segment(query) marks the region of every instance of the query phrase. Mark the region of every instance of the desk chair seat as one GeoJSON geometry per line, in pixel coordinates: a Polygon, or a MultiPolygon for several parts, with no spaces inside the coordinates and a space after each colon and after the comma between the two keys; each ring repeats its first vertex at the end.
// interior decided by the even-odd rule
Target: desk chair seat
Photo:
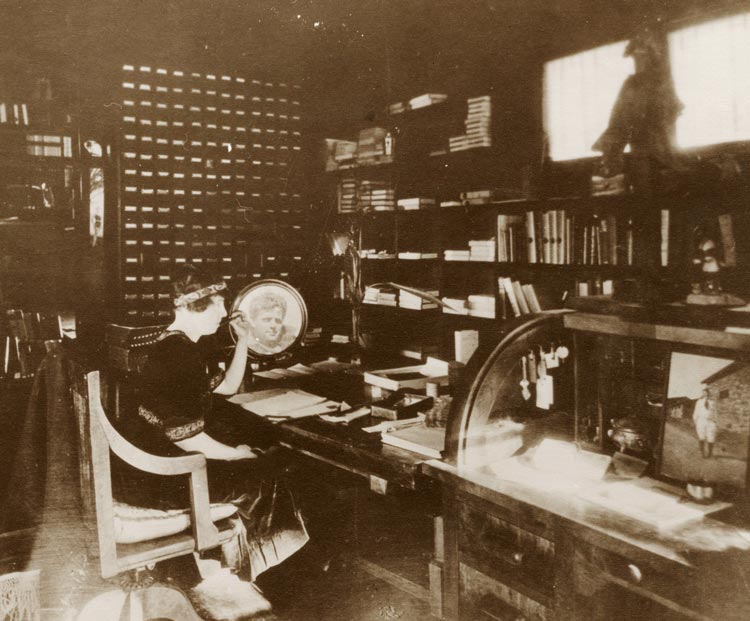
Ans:
{"type": "MultiPolygon", "coordinates": [[[[137,572],[164,560],[213,548],[228,542],[237,535],[227,520],[214,525],[211,517],[226,516],[228,509],[215,505],[213,516],[209,502],[205,456],[199,453],[189,453],[176,457],[163,457],[146,453],[122,437],[109,421],[101,404],[99,371],[83,372],[77,364],[71,362],[73,399],[82,439],[81,454],[81,474],[84,509],[95,526],[98,543],[100,571],[103,578],[112,578],[133,570],[137,572]],[[118,543],[115,504],[112,495],[110,461],[110,451],[132,466],[143,471],[164,476],[189,475],[191,503],[188,521],[183,518],[183,525],[189,522],[189,531],[132,543],[118,543]]],[[[170,586],[136,584],[137,588],[118,589],[98,596],[89,602],[78,615],[77,621],[98,621],[128,619],[132,621],[157,618],[192,621],[200,619],[182,591],[170,586]],[[113,609],[113,601],[122,603],[113,609]]],[[[150,518],[154,518],[154,510],[143,509],[150,518]]],[[[164,512],[168,519],[174,520],[174,512],[164,512]]]]}

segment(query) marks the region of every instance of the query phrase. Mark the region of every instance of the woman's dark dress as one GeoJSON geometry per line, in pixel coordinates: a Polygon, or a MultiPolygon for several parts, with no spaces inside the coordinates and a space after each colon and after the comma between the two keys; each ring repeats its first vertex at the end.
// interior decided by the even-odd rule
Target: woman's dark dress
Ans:
{"type": "MultiPolygon", "coordinates": [[[[207,430],[213,438],[233,445],[243,443],[257,446],[262,443],[248,422],[230,418],[237,411],[222,412],[223,400],[211,392],[222,382],[223,374],[202,343],[193,343],[183,332],[166,332],[151,348],[140,381],[137,412],[128,413],[121,425],[121,432],[135,445],[152,454],[171,456],[185,453],[175,443],[195,436],[207,430]]],[[[289,546],[291,537],[296,551],[308,539],[289,492],[275,480],[275,467],[268,458],[234,461],[207,460],[210,502],[232,502],[237,505],[246,527],[251,548],[262,539],[278,539],[277,534],[284,532],[284,548],[289,546]],[[266,501],[274,492],[277,500],[273,508],[274,516],[261,509],[261,504],[272,506],[266,501]],[[264,503],[256,503],[263,492],[264,503]]],[[[115,493],[118,500],[132,505],[163,509],[183,509],[190,506],[188,475],[167,477],[141,472],[120,462],[116,468],[115,493]]],[[[252,572],[253,577],[258,573],[257,567],[252,572]]],[[[274,549],[280,545],[271,541],[274,549]]]]}

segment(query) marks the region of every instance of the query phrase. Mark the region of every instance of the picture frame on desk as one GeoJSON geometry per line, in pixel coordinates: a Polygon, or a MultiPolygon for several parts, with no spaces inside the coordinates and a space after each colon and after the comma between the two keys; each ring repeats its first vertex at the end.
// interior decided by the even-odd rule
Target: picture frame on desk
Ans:
{"type": "Polygon", "coordinates": [[[687,483],[689,488],[699,486],[725,498],[736,498],[746,494],[750,484],[750,411],[746,405],[750,399],[750,358],[738,352],[699,350],[692,348],[674,348],[670,353],[659,442],[656,457],[656,474],[667,481],[687,483]]]}

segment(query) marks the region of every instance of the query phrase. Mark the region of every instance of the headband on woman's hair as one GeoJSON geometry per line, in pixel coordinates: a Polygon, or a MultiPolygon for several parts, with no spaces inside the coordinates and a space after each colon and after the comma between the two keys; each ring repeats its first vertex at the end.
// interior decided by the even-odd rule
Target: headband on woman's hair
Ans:
{"type": "Polygon", "coordinates": [[[173,302],[175,307],[184,307],[203,298],[207,297],[224,290],[228,287],[224,281],[211,285],[189,293],[178,296],[173,302]]]}

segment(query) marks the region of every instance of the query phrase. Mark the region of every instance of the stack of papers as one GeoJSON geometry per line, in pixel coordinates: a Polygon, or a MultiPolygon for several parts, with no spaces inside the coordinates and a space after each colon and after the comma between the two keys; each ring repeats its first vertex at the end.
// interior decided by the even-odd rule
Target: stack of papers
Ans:
{"type": "Polygon", "coordinates": [[[276,422],[328,413],[338,412],[341,404],[323,397],[295,389],[271,389],[249,393],[239,394],[229,398],[230,402],[238,404],[245,409],[255,414],[276,422]]]}

